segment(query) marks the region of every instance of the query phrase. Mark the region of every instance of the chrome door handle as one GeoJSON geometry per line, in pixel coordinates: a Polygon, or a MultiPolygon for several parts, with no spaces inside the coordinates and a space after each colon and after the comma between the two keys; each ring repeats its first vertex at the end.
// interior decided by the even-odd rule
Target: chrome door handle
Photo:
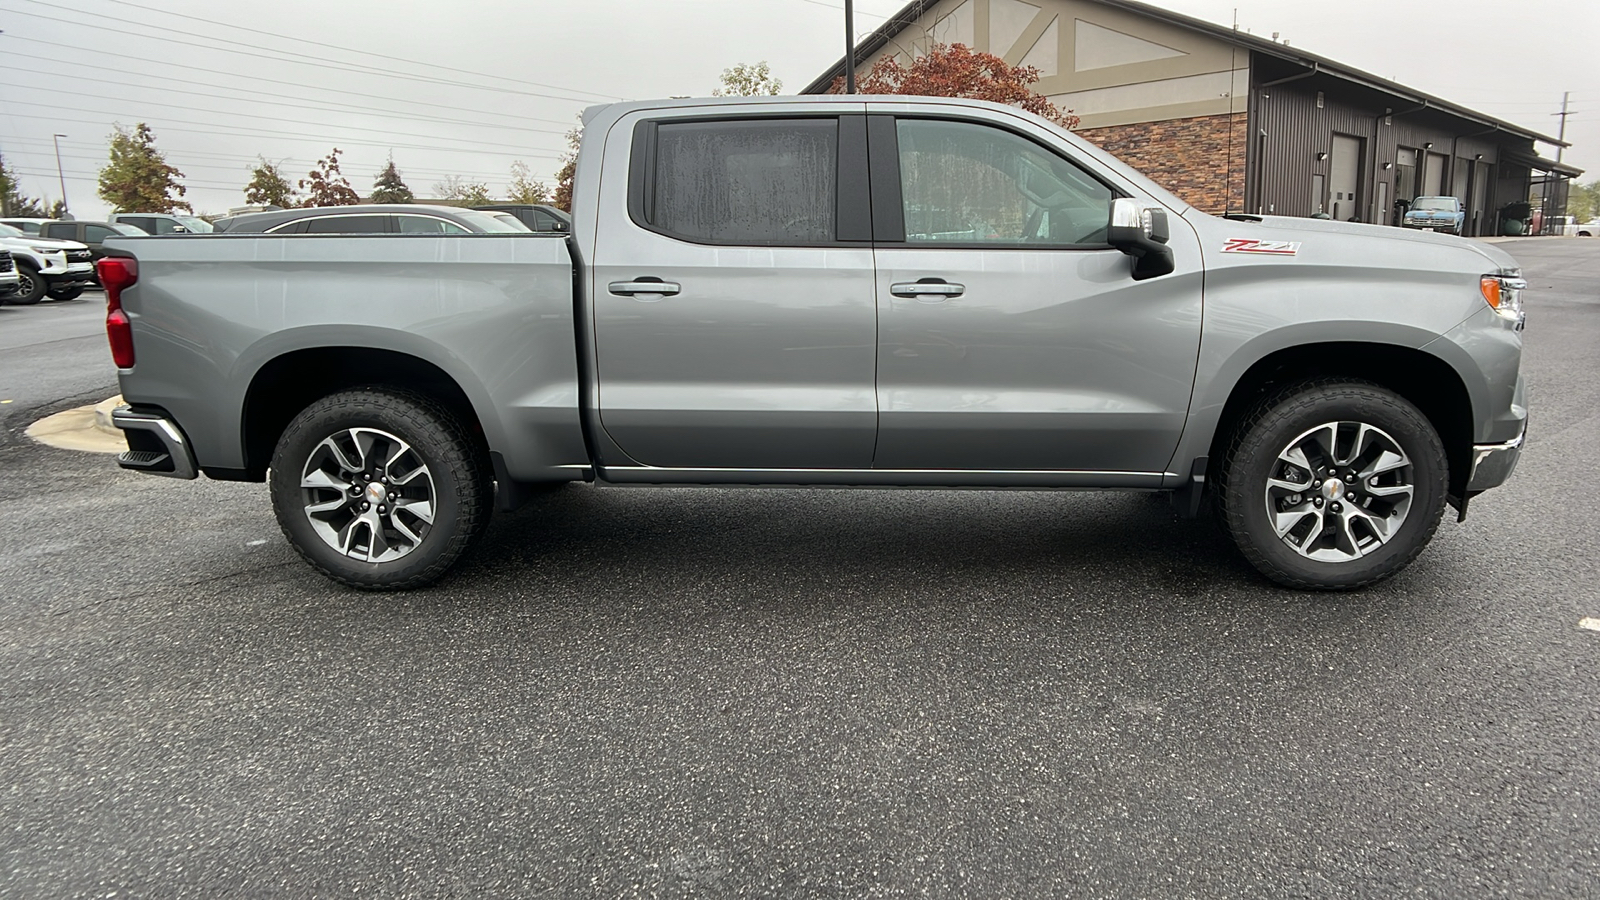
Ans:
{"type": "Polygon", "coordinates": [[[639,281],[627,281],[611,282],[608,287],[610,293],[621,296],[632,296],[637,294],[675,295],[681,292],[681,286],[676,283],[641,280],[639,281]]]}
{"type": "Polygon", "coordinates": [[[895,283],[891,285],[890,291],[893,296],[908,298],[917,298],[930,295],[940,297],[954,297],[962,295],[965,290],[965,285],[932,280],[915,282],[895,283]]]}

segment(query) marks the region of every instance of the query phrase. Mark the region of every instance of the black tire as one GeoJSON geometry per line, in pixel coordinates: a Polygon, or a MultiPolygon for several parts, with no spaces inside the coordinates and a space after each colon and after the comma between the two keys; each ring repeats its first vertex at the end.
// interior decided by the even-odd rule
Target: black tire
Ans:
{"type": "MultiPolygon", "coordinates": [[[[1437,529],[1445,502],[1449,472],[1443,444],[1429,420],[1413,404],[1377,384],[1345,379],[1328,379],[1301,383],[1270,396],[1255,407],[1234,430],[1219,473],[1216,496],[1221,522],[1248,561],[1267,578],[1286,587],[1310,590],[1354,590],[1370,585],[1401,571],[1425,548],[1437,529]],[[1392,440],[1409,460],[1410,465],[1380,477],[1412,485],[1409,506],[1387,540],[1376,543],[1376,529],[1361,522],[1349,527],[1369,543],[1360,556],[1333,562],[1310,558],[1288,542],[1304,534],[1302,548],[1337,544],[1321,552],[1344,553],[1337,530],[1318,532],[1316,525],[1350,502],[1342,485],[1327,486],[1332,499],[1318,502],[1318,511],[1290,530],[1290,538],[1279,537],[1268,509],[1270,476],[1284,477],[1279,455],[1295,441],[1328,423],[1361,423],[1380,430],[1384,439],[1392,440]]],[[[1322,474],[1310,473],[1305,498],[1324,496],[1322,474]]],[[[1380,482],[1374,480],[1365,504],[1384,504],[1376,495],[1380,482]]],[[[1351,491],[1365,492],[1370,489],[1357,477],[1351,491]]],[[[1347,437],[1351,429],[1336,429],[1335,434],[1347,437]]],[[[1379,514],[1375,519],[1386,524],[1390,520],[1379,514]]]]}
{"type": "Polygon", "coordinates": [[[47,294],[47,286],[44,280],[30,264],[18,260],[15,267],[20,280],[19,289],[6,297],[5,303],[16,305],[28,305],[37,304],[47,294]]]}
{"type": "MultiPolygon", "coordinates": [[[[322,398],[306,408],[287,426],[274,451],[269,482],[274,510],[283,533],[305,561],[328,577],[351,587],[368,590],[404,590],[422,587],[442,577],[467,551],[485,527],[492,511],[493,485],[483,450],[453,413],[427,397],[396,389],[372,387],[348,390],[322,398]],[[371,562],[345,554],[324,538],[306,508],[314,496],[323,500],[344,496],[338,491],[302,489],[302,479],[317,453],[331,459],[322,448],[324,440],[351,429],[374,429],[406,442],[427,470],[433,521],[425,531],[415,518],[409,520],[421,538],[397,559],[371,562]]],[[[332,513],[356,517],[355,503],[364,496],[360,493],[350,498],[352,508],[332,513]]],[[[379,541],[368,529],[366,547],[370,553],[379,541]]],[[[397,478],[389,504],[403,491],[397,478]]],[[[396,508],[386,521],[392,526],[402,510],[396,508]]],[[[385,530],[385,534],[407,543],[398,532],[385,530]]],[[[351,539],[352,551],[363,549],[351,539]]]]}
{"type": "Polygon", "coordinates": [[[83,286],[73,286],[73,287],[61,289],[47,289],[47,294],[51,299],[59,301],[68,301],[76,299],[84,293],[85,289],[83,286]]]}

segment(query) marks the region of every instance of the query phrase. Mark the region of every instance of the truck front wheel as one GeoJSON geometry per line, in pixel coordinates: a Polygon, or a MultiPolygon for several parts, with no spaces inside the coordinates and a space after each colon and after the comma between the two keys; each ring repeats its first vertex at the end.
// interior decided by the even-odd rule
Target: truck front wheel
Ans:
{"type": "Polygon", "coordinates": [[[1299,589],[1348,590],[1366,586],[1399,572],[1424,549],[1438,527],[1447,491],[1448,465],[1441,440],[1428,419],[1407,400],[1375,384],[1345,380],[1324,380],[1294,386],[1260,403],[1237,428],[1224,459],[1217,496],[1223,523],[1246,558],[1267,577],[1282,585],[1299,589]]]}
{"type": "Polygon", "coordinates": [[[461,423],[444,407],[421,395],[383,388],[362,388],[329,395],[310,405],[291,422],[279,440],[272,459],[270,485],[275,514],[286,537],[306,561],[329,578],[352,587],[371,590],[402,590],[424,586],[445,574],[469,548],[490,517],[493,488],[479,450],[461,423]]]}

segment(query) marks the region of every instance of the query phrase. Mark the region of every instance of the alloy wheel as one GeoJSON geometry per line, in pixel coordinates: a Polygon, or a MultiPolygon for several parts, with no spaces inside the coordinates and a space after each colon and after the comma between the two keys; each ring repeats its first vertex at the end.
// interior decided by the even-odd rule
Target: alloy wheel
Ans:
{"type": "Polygon", "coordinates": [[[433,526],[436,504],[435,483],[427,465],[409,442],[381,429],[359,427],[336,432],[316,445],[305,464],[300,483],[305,512],[316,534],[332,549],[354,559],[371,563],[386,563],[401,559],[420,546],[433,526]]]}
{"type": "Polygon", "coordinates": [[[1358,559],[1382,547],[1402,528],[1410,511],[1415,487],[1412,462],[1398,442],[1384,430],[1362,422],[1338,421],[1319,425],[1294,438],[1279,452],[1265,486],[1264,499],[1269,520],[1278,537],[1299,554],[1313,560],[1338,563],[1358,559]]]}

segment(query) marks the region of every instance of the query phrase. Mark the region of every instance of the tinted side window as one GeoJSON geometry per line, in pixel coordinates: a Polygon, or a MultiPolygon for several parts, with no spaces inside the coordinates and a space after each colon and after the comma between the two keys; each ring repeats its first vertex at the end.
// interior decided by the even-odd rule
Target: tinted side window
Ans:
{"type": "Polygon", "coordinates": [[[157,233],[153,220],[146,217],[122,217],[116,220],[121,223],[129,224],[142,230],[149,234],[153,235],[157,233]]]}
{"type": "Polygon", "coordinates": [[[389,228],[387,215],[349,215],[314,218],[307,221],[304,234],[363,234],[388,233],[389,228]]]}
{"type": "Polygon", "coordinates": [[[76,240],[76,225],[71,223],[50,223],[43,226],[40,233],[45,237],[72,240],[76,240]]]}
{"type": "Polygon", "coordinates": [[[118,236],[118,233],[111,229],[104,226],[92,225],[86,225],[84,228],[84,241],[90,243],[100,243],[109,238],[118,236]]]}
{"type": "Polygon", "coordinates": [[[545,212],[537,210],[531,211],[533,218],[533,222],[527,223],[537,231],[552,231],[556,230],[556,219],[545,212]]]}
{"type": "Polygon", "coordinates": [[[468,230],[457,225],[437,218],[409,215],[396,215],[396,219],[401,233],[450,234],[468,234],[468,230]]]}
{"type": "Polygon", "coordinates": [[[145,229],[153,234],[168,234],[177,233],[178,223],[171,219],[165,218],[154,218],[145,220],[152,224],[145,229]]]}
{"type": "Polygon", "coordinates": [[[692,241],[768,245],[797,245],[831,243],[835,238],[837,123],[834,119],[760,120],[661,124],[657,130],[653,186],[647,182],[644,207],[647,223],[660,230],[692,241]]]}
{"type": "Polygon", "coordinates": [[[1019,135],[1000,129],[969,122],[901,119],[896,123],[907,243],[1092,245],[1106,242],[1113,192],[1072,163],[1019,135]]]}

